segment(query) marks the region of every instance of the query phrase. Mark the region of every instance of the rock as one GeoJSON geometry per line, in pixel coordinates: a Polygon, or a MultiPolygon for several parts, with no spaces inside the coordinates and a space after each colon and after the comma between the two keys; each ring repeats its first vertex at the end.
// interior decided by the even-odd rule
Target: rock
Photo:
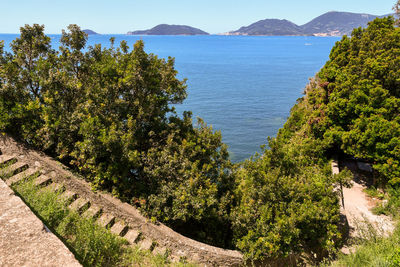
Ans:
{"type": "Polygon", "coordinates": [[[367,163],[358,161],[357,164],[357,166],[360,170],[368,172],[372,172],[373,171],[371,165],[367,163]]]}

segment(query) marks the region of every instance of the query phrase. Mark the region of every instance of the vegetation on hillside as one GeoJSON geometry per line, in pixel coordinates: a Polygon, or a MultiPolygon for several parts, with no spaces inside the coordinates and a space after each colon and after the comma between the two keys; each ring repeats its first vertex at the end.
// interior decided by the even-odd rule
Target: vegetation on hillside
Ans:
{"type": "MultiPolygon", "coordinates": [[[[310,131],[306,136],[311,136],[319,146],[320,151],[326,154],[335,153],[343,153],[373,163],[374,187],[379,187],[385,191],[385,196],[388,200],[374,210],[387,215],[398,216],[400,209],[400,130],[399,110],[400,106],[400,73],[398,68],[400,60],[400,29],[396,27],[393,18],[375,19],[366,29],[355,29],[350,37],[345,36],[333,48],[330,55],[330,59],[306,88],[305,95],[292,110],[291,116],[283,129],[278,134],[282,136],[290,136],[284,128],[290,127],[292,129],[307,124],[310,131]]],[[[399,262],[398,229],[389,237],[374,236],[358,242],[356,252],[348,256],[341,256],[334,266],[397,266],[399,262]]]]}
{"type": "Polygon", "coordinates": [[[398,67],[400,60],[399,40],[400,34],[399,30],[394,28],[393,18],[375,19],[366,30],[358,29],[354,30],[351,39],[345,36],[332,50],[330,59],[319,73],[319,83],[310,96],[315,110],[313,116],[309,121],[316,137],[322,140],[326,149],[341,149],[346,153],[372,162],[377,174],[378,183],[396,185],[400,184],[400,119],[399,115],[400,99],[400,72],[398,67]]]}
{"type": "Polygon", "coordinates": [[[244,252],[246,257],[253,260],[292,258],[316,262],[333,254],[340,245],[338,185],[347,185],[351,175],[346,171],[332,177],[329,161],[333,153],[342,152],[374,163],[377,185],[390,185],[395,193],[400,183],[400,124],[399,115],[400,73],[398,69],[400,48],[400,30],[395,27],[392,17],[372,21],[367,29],[355,29],[351,38],[346,36],[332,48],[330,59],[306,88],[304,97],[298,100],[285,124],[276,137],[269,140],[269,148],[242,163],[234,165],[230,162],[228,152],[219,132],[215,132],[200,119],[197,127],[193,126],[190,112],[186,112],[180,117],[175,113],[173,104],[182,102],[186,96],[185,80],[177,80],[173,59],[164,60],[145,52],[143,42],[137,42],[131,50],[123,40],[117,48],[111,38],[111,48],[104,48],[100,45],[86,47],[87,36],[75,25],[70,25],[67,32],[63,32],[60,48],[56,51],[50,47],[50,39],[43,32],[43,26],[36,25],[21,27],[21,36],[11,43],[12,53],[5,52],[0,44],[0,130],[56,157],[78,171],[90,180],[95,188],[107,190],[122,199],[140,207],[144,213],[153,219],[162,221],[184,234],[208,243],[229,248],[237,248],[244,252]]]}
{"type": "MultiPolygon", "coordinates": [[[[329,155],[342,153],[371,162],[374,168],[375,186],[389,187],[390,198],[388,204],[380,209],[389,214],[398,214],[400,205],[398,195],[400,183],[400,120],[399,111],[400,73],[398,69],[400,54],[400,29],[395,28],[393,17],[373,20],[366,29],[359,28],[354,30],[351,37],[344,36],[342,40],[335,45],[330,55],[330,59],[306,88],[305,94],[292,109],[288,120],[275,139],[270,140],[268,149],[261,156],[245,162],[237,177],[236,197],[240,201],[234,209],[235,216],[241,228],[237,245],[255,258],[269,250],[265,255],[272,255],[276,247],[276,253],[295,253],[297,248],[302,251],[325,248],[326,252],[338,245],[338,234],[335,222],[338,211],[333,195],[334,184],[346,184],[348,177],[344,172],[340,177],[330,178],[326,165],[329,155]],[[280,225],[290,233],[289,237],[285,237],[285,231],[274,229],[280,225]],[[290,215],[291,205],[296,205],[294,215],[290,215]],[[312,236],[319,233],[316,229],[324,231],[327,235],[312,236]],[[308,212],[319,215],[308,220],[308,212]],[[285,189],[292,186],[291,193],[283,193],[285,189]],[[310,194],[301,194],[302,190],[312,190],[310,194]],[[312,221],[322,228],[312,227],[312,221]],[[279,220],[283,214],[285,219],[279,220]],[[308,225],[302,230],[303,225],[308,225]],[[296,194],[302,197],[296,198],[296,194]]],[[[234,229],[238,225],[234,219],[234,229]]]]}

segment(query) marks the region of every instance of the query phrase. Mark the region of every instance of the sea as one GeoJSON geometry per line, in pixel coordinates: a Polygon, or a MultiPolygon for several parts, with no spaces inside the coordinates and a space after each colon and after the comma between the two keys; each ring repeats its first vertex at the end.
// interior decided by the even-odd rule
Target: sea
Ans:
{"type": "MultiPolygon", "coordinates": [[[[268,143],[267,138],[276,136],[278,129],[282,127],[290,113],[290,109],[303,94],[304,89],[310,78],[316,74],[329,58],[330,51],[334,44],[341,39],[337,37],[271,36],[224,36],[220,35],[200,36],[131,36],[118,34],[114,35],[91,35],[88,39],[88,45],[101,44],[106,47],[110,46],[109,38],[114,37],[116,44],[125,39],[130,47],[138,40],[143,40],[145,44],[145,50],[164,58],[171,56],[175,58],[175,65],[180,79],[187,78],[187,86],[188,97],[183,103],[175,106],[179,115],[186,111],[192,111],[194,118],[199,117],[215,130],[222,133],[223,142],[227,144],[232,162],[240,162],[261,151],[261,146],[268,143]]],[[[5,40],[6,50],[10,51],[9,44],[19,35],[13,34],[0,34],[0,40],[5,40]]],[[[57,49],[59,45],[60,35],[49,35],[52,39],[52,46],[57,49]]]]}

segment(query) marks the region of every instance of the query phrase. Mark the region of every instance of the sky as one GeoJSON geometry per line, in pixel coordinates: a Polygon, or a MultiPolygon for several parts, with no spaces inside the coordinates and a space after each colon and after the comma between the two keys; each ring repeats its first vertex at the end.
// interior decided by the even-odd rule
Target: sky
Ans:
{"type": "Polygon", "coordinates": [[[83,29],[90,29],[103,34],[111,33],[116,34],[123,34],[129,31],[147,29],[162,23],[187,25],[192,26],[213,34],[236,30],[242,26],[246,26],[259,20],[270,18],[287,19],[299,25],[305,24],[312,19],[328,11],[342,11],[380,15],[391,13],[391,9],[396,0],[302,0],[196,0],[75,0],[0,0],[1,5],[0,16],[0,33],[18,33],[21,26],[35,23],[44,24],[48,34],[59,33],[70,24],[78,24],[83,29]]]}

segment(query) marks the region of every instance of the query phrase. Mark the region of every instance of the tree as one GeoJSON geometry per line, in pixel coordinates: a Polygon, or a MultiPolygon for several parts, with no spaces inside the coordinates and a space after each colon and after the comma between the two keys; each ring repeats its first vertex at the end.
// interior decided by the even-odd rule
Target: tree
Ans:
{"type": "Polygon", "coordinates": [[[50,38],[44,34],[44,26],[36,24],[32,26],[26,25],[20,28],[21,33],[19,38],[17,38],[11,43],[12,53],[5,53],[1,66],[2,71],[1,74],[3,83],[0,93],[2,101],[0,113],[4,114],[0,123],[0,129],[13,134],[17,137],[25,140],[32,145],[40,145],[40,138],[36,134],[43,122],[40,117],[40,114],[43,102],[43,92],[47,90],[46,83],[52,66],[51,62],[55,52],[50,48],[50,38]]]}
{"type": "Polygon", "coordinates": [[[82,121],[78,113],[83,104],[89,99],[86,96],[86,85],[84,81],[88,79],[87,64],[83,50],[86,44],[87,36],[77,25],[72,24],[68,26],[69,33],[63,30],[60,42],[59,53],[52,63],[53,70],[47,82],[48,86],[48,90],[43,94],[45,104],[42,116],[44,123],[41,134],[46,137],[43,141],[43,145],[45,150],[62,159],[69,158],[76,142],[80,140],[79,133],[79,126],[82,121]]]}
{"type": "Polygon", "coordinates": [[[397,16],[399,16],[400,14],[400,1],[397,1],[395,5],[393,6],[393,10],[394,10],[397,16]]]}
{"type": "Polygon", "coordinates": [[[186,80],[178,80],[173,58],[163,59],[145,52],[143,41],[135,42],[132,51],[124,40],[117,48],[112,37],[110,48],[103,48],[100,44],[86,48],[87,35],[76,25],[69,25],[68,30],[62,32],[61,45],[58,51],[51,50],[50,38],[45,35],[43,26],[36,25],[21,27],[21,36],[12,42],[12,53],[4,53],[2,43],[0,47],[0,124],[1,130],[13,135],[59,159],[77,170],[91,182],[94,188],[107,190],[124,200],[133,203],[141,203],[144,212],[206,242],[224,245],[230,242],[231,237],[218,229],[230,227],[228,212],[231,199],[229,192],[233,177],[229,174],[230,163],[226,147],[221,140],[221,136],[203,123],[197,129],[193,126],[190,112],[184,113],[182,118],[177,115],[173,106],[186,98],[186,80]],[[176,198],[171,204],[162,200],[176,198]]]}

